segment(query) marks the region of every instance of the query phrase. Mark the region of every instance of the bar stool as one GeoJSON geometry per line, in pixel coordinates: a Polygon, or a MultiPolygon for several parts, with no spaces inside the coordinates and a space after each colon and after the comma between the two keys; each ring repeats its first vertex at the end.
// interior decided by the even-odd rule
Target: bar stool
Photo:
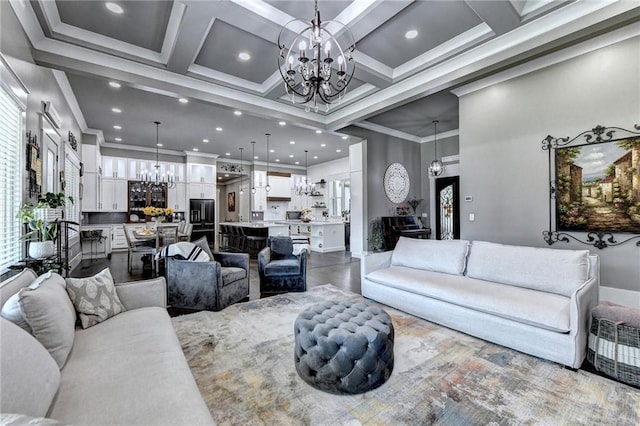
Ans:
{"type": "Polygon", "coordinates": [[[267,235],[258,235],[256,230],[252,230],[253,232],[249,231],[248,235],[245,231],[245,241],[246,247],[251,257],[256,257],[262,248],[266,247],[267,235]]]}
{"type": "Polygon", "coordinates": [[[229,246],[229,236],[228,229],[227,225],[221,225],[223,224],[219,225],[219,238],[220,250],[224,251],[228,250],[229,246]]]}
{"type": "Polygon", "coordinates": [[[235,226],[230,226],[231,234],[231,251],[236,251],[240,252],[242,251],[243,243],[243,238],[242,231],[241,227],[235,226]]]}

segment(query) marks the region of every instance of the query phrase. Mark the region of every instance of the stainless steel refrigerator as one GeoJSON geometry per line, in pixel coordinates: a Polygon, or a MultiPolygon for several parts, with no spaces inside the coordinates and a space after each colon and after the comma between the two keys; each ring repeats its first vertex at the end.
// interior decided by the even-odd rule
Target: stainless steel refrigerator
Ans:
{"type": "Polygon", "coordinates": [[[194,241],[206,235],[209,246],[214,246],[215,232],[215,218],[214,214],[215,210],[215,203],[213,199],[190,199],[189,217],[189,221],[193,224],[193,228],[191,240],[194,241]]]}

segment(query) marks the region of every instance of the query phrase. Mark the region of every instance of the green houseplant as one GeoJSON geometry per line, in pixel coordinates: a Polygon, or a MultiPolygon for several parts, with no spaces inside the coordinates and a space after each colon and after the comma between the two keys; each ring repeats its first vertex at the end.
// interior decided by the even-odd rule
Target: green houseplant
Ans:
{"type": "Polygon", "coordinates": [[[58,230],[58,218],[50,222],[46,218],[40,217],[36,214],[36,207],[31,202],[27,202],[20,207],[16,216],[25,224],[27,224],[29,230],[20,238],[24,240],[30,239],[35,235],[38,239],[32,240],[29,246],[29,256],[33,258],[42,258],[54,255],[54,242],[56,238],[58,230]]]}

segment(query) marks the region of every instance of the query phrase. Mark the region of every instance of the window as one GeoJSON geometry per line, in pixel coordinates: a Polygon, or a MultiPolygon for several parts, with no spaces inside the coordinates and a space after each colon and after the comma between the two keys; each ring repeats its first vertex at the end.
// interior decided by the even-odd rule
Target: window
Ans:
{"type": "Polygon", "coordinates": [[[4,88],[0,88],[0,151],[3,155],[0,155],[0,274],[6,272],[11,264],[16,263],[21,257],[22,245],[20,241],[21,226],[20,221],[15,217],[21,201],[21,185],[23,173],[21,163],[20,155],[22,143],[22,110],[4,88]]]}

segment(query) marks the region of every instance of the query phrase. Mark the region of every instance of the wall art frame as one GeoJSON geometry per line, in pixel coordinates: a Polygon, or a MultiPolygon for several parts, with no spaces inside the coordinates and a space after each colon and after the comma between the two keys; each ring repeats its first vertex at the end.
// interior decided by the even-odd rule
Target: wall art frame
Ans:
{"type": "Polygon", "coordinates": [[[640,124],[634,124],[634,130],[598,125],[572,138],[568,137],[559,138],[549,135],[542,140],[542,149],[548,152],[549,204],[549,215],[548,230],[543,231],[543,238],[550,245],[559,242],[568,242],[572,240],[601,249],[622,244],[637,239],[636,246],[640,247],[640,124]]]}
{"type": "Polygon", "coordinates": [[[228,206],[227,207],[229,212],[235,212],[236,208],[236,193],[234,192],[229,192],[227,195],[227,202],[228,206]]]}

